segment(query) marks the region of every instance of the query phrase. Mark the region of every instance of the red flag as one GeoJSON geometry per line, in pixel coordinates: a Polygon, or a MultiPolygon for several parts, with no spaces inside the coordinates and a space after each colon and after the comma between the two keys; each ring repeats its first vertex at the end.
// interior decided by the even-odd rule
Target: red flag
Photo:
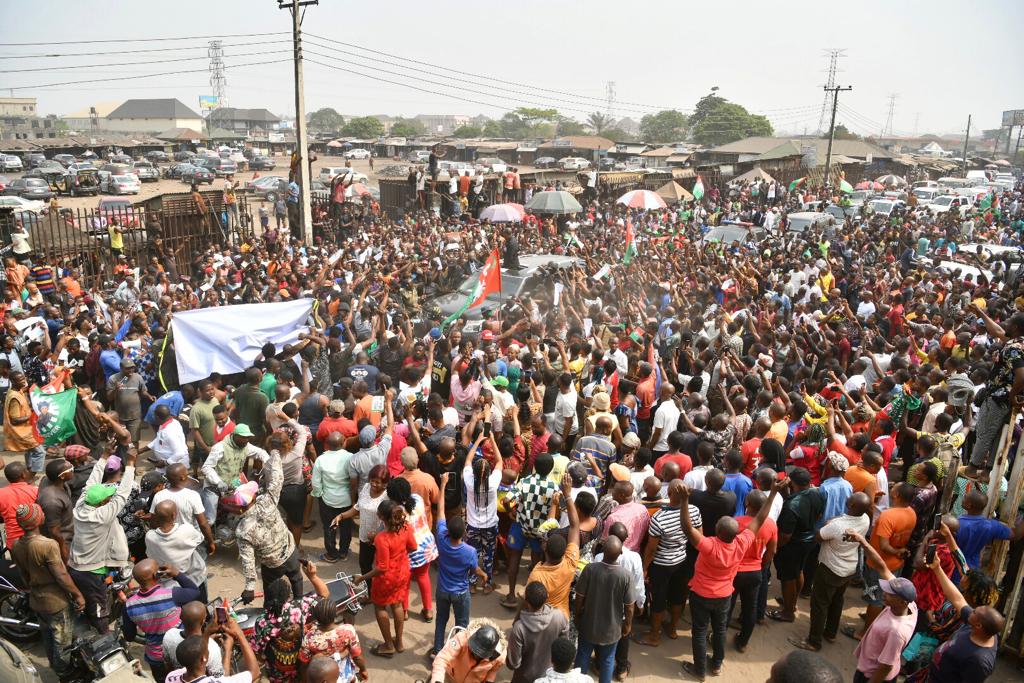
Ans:
{"type": "Polygon", "coordinates": [[[494,293],[500,293],[501,289],[501,270],[499,253],[497,249],[493,249],[486,262],[480,272],[477,286],[474,291],[474,296],[467,308],[472,308],[483,303],[488,295],[494,293]]]}
{"type": "Polygon", "coordinates": [[[258,179],[260,177],[258,171],[254,170],[252,178],[252,180],[258,179]]]}

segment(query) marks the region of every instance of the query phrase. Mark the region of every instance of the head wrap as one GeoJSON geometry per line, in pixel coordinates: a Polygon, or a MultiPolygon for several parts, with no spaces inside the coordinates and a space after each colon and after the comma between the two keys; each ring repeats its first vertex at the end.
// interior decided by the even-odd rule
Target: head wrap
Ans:
{"type": "Polygon", "coordinates": [[[35,528],[39,526],[43,523],[45,516],[42,507],[34,502],[27,504],[21,504],[16,507],[15,514],[18,525],[23,529],[35,528]]]}

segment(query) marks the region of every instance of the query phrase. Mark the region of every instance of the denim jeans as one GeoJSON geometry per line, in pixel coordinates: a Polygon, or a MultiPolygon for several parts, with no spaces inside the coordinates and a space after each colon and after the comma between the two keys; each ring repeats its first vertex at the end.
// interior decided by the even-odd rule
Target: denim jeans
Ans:
{"type": "Polygon", "coordinates": [[[72,645],[74,639],[71,606],[52,614],[38,614],[40,629],[45,651],[51,667],[56,675],[63,677],[68,671],[69,663],[64,653],[65,649],[72,645]]]}
{"type": "Polygon", "coordinates": [[[741,629],[736,641],[738,645],[747,646],[753,632],[756,622],[756,603],[762,580],[762,570],[755,570],[746,572],[738,572],[734,580],[734,587],[735,591],[730,609],[730,616],[737,600],[740,604],[740,615],[741,629]]]}
{"type": "Polygon", "coordinates": [[[768,591],[770,585],[771,573],[771,565],[767,566],[762,569],[762,578],[757,596],[756,620],[762,621],[766,618],[768,591]]]}
{"type": "Polygon", "coordinates": [[[706,598],[692,591],[690,597],[690,604],[692,628],[692,652],[694,660],[694,670],[700,677],[705,674],[707,655],[707,633],[710,625],[712,632],[712,666],[716,668],[721,666],[725,657],[725,645],[728,615],[731,596],[719,598],[706,598]]]}
{"type": "Polygon", "coordinates": [[[200,497],[202,501],[205,515],[212,530],[216,522],[218,506],[220,494],[217,490],[207,487],[203,487],[200,491],[200,497]]]}
{"type": "Polygon", "coordinates": [[[591,656],[596,652],[599,670],[599,683],[611,683],[613,675],[615,656],[618,641],[605,645],[593,644],[580,635],[578,639],[575,667],[583,671],[589,671],[591,656]]]}
{"type": "Polygon", "coordinates": [[[450,611],[454,612],[456,626],[464,628],[468,626],[470,614],[471,595],[469,591],[458,593],[450,593],[437,587],[436,596],[436,605],[434,647],[435,652],[439,652],[444,645],[447,626],[450,611]]]}

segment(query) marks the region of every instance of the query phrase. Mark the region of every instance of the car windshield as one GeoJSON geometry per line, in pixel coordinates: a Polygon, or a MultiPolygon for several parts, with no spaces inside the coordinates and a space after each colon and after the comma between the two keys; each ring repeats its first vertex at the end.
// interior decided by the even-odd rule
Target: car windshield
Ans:
{"type": "Polygon", "coordinates": [[[46,186],[47,184],[44,180],[36,178],[29,178],[24,180],[24,184],[27,186],[33,186],[37,187],[46,186]]]}
{"type": "Polygon", "coordinates": [[[936,199],[934,203],[940,206],[949,206],[954,198],[947,196],[944,197],[940,197],[936,199]]]}
{"type": "MultiPolygon", "coordinates": [[[[525,277],[517,275],[511,275],[503,272],[501,280],[501,292],[503,297],[517,296],[520,292],[525,281],[525,277]]],[[[479,273],[474,273],[467,278],[460,286],[458,291],[468,296],[474,289],[479,279],[479,273]]]]}
{"type": "Polygon", "coordinates": [[[889,209],[892,207],[893,203],[887,200],[878,200],[871,203],[873,209],[877,211],[884,211],[889,209]]]}
{"type": "Polygon", "coordinates": [[[128,201],[120,201],[114,200],[105,202],[100,208],[104,210],[111,211],[127,210],[131,208],[131,203],[128,201]]]}

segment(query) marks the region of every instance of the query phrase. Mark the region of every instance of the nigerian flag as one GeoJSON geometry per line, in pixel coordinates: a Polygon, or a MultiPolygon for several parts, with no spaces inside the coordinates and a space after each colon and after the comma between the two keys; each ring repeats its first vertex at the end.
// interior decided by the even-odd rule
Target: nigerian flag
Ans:
{"type": "Polygon", "coordinates": [[[627,220],[626,227],[626,246],[623,258],[623,263],[628,265],[634,257],[638,254],[632,222],[627,220]]]}
{"type": "Polygon", "coordinates": [[[844,179],[840,179],[839,190],[844,193],[852,193],[854,190],[853,186],[849,183],[844,179]]]}
{"type": "Polygon", "coordinates": [[[790,191],[792,191],[804,184],[806,181],[806,177],[801,177],[794,180],[789,184],[788,189],[790,191]]]}
{"type": "Polygon", "coordinates": [[[980,202],[979,207],[979,211],[983,212],[987,210],[992,207],[993,203],[993,195],[989,194],[980,202]]]}
{"type": "Polygon", "coordinates": [[[692,191],[692,194],[695,200],[701,200],[705,192],[703,183],[700,175],[698,173],[697,179],[692,191]]]}
{"type": "Polygon", "coordinates": [[[46,445],[55,445],[75,434],[77,430],[74,423],[78,395],[76,389],[71,389],[54,393],[48,393],[33,385],[30,398],[35,415],[36,427],[46,445]]]}

